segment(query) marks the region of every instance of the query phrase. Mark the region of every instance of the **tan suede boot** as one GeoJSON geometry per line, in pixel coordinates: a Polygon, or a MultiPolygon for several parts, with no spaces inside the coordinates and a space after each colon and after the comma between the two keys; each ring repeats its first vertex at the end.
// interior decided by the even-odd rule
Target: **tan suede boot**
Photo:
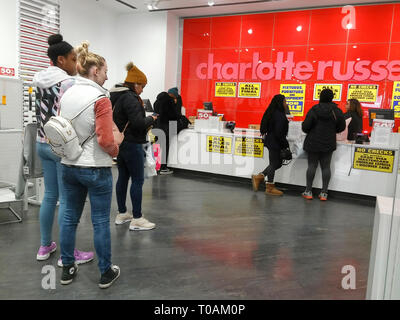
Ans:
{"type": "Polygon", "coordinates": [[[283,194],[283,192],[275,188],[275,185],[272,183],[266,183],[266,188],[265,193],[271,195],[278,196],[282,196],[283,194]]]}
{"type": "Polygon", "coordinates": [[[256,175],[252,175],[252,179],[253,191],[258,191],[259,186],[260,184],[264,179],[264,175],[260,173],[256,175]]]}

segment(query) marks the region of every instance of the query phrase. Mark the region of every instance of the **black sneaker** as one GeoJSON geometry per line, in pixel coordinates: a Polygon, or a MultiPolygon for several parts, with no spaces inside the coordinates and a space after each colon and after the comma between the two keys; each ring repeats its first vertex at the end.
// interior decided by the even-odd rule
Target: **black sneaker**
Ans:
{"type": "Polygon", "coordinates": [[[73,279],[76,275],[78,271],[78,267],[76,263],[66,266],[63,266],[63,268],[61,280],[61,284],[66,285],[70,284],[73,280],[73,279]]]}
{"type": "Polygon", "coordinates": [[[105,273],[101,275],[100,284],[99,282],[99,287],[103,289],[110,287],[115,280],[120,276],[120,269],[118,266],[114,265],[112,265],[105,273]]]}
{"type": "Polygon", "coordinates": [[[161,175],[166,175],[174,173],[172,172],[174,171],[169,168],[165,168],[167,169],[161,169],[160,172],[161,175]]]}

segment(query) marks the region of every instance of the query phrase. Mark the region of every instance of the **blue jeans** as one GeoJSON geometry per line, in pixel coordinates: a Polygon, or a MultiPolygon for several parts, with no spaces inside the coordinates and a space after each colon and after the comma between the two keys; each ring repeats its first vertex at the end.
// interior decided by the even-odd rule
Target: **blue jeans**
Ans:
{"type": "Polygon", "coordinates": [[[138,218],[142,217],[142,189],[144,182],[144,165],[145,155],[142,144],[138,144],[126,141],[124,141],[120,147],[117,159],[118,169],[118,179],[116,185],[116,195],[118,206],[118,211],[121,213],[126,213],[127,209],[126,204],[127,191],[129,179],[130,177],[132,181],[130,191],[130,195],[132,203],[133,214],[134,218],[138,218]]]}
{"type": "Polygon", "coordinates": [[[110,215],[112,195],[112,184],[113,182],[111,168],[81,168],[62,165],[62,180],[64,184],[66,206],[62,225],[60,229],[61,258],[64,266],[73,264],[75,260],[74,253],[76,234],[76,229],[81,217],[87,195],[89,194],[90,205],[91,209],[91,217],[94,230],[94,244],[98,259],[98,264],[101,274],[107,271],[111,266],[111,246],[110,223],[110,215]]]}
{"type": "Polygon", "coordinates": [[[60,204],[58,212],[58,223],[61,227],[63,213],[65,205],[63,186],[61,176],[61,167],[60,158],[53,153],[49,144],[37,142],[36,144],[37,152],[41,160],[43,169],[45,190],[44,195],[40,209],[39,215],[41,238],[41,246],[50,246],[52,239],[52,229],[57,201],[59,200],[60,204]]]}

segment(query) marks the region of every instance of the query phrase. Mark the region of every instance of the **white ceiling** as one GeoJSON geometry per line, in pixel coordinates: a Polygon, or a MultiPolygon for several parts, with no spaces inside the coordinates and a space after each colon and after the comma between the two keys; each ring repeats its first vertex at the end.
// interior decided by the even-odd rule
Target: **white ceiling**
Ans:
{"type": "MultiPolygon", "coordinates": [[[[214,0],[216,5],[223,4],[243,3],[239,4],[226,6],[216,6],[201,8],[182,9],[172,11],[180,17],[218,15],[251,12],[281,10],[307,8],[333,6],[342,6],[352,4],[385,3],[390,2],[397,2],[399,1],[371,0],[271,0],[267,2],[249,3],[245,4],[244,2],[253,2],[256,0],[214,0]]],[[[114,0],[89,0],[97,3],[102,6],[119,14],[136,13],[149,12],[146,5],[156,0],[120,0],[137,8],[136,10],[128,7],[114,0]]],[[[207,5],[208,0],[159,0],[157,5],[158,9],[167,9],[207,5]]]]}

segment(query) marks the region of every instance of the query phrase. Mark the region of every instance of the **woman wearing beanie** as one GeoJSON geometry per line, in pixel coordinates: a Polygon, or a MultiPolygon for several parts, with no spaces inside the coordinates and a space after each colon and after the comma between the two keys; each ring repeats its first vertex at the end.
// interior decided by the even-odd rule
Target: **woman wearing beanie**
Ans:
{"type": "Polygon", "coordinates": [[[61,116],[69,120],[80,114],[74,120],[74,128],[81,143],[83,151],[77,159],[73,160],[62,157],[62,178],[64,185],[66,207],[60,232],[61,248],[63,267],[61,283],[65,285],[71,283],[78,270],[74,256],[74,249],[77,226],[80,220],[87,196],[89,195],[92,222],[94,231],[94,244],[98,259],[98,265],[101,275],[99,283],[99,288],[108,288],[120,276],[120,268],[111,263],[110,212],[111,208],[113,179],[111,170],[113,157],[117,156],[119,150],[118,143],[114,140],[111,102],[108,97],[108,91],[102,86],[107,79],[107,64],[104,58],[88,50],[89,43],[83,43],[78,49],[78,71],[81,77],[77,78],[76,82],[64,95],[61,100],[61,116]]]}
{"type": "MultiPolygon", "coordinates": [[[[61,176],[61,159],[52,152],[49,144],[44,132],[43,128],[51,116],[57,116],[60,111],[60,100],[64,93],[74,84],[75,80],[74,76],[77,74],[77,54],[71,45],[63,40],[62,34],[55,34],[48,37],[48,57],[50,58],[52,65],[46,69],[34,75],[33,83],[36,100],[35,104],[38,127],[37,140],[37,151],[42,163],[44,178],[45,191],[40,210],[39,215],[41,238],[41,245],[37,254],[37,260],[45,260],[49,258],[51,253],[56,251],[56,243],[52,241],[52,229],[57,201],[59,200],[58,221],[60,227],[62,223],[65,205],[65,201],[61,176]]],[[[93,259],[93,252],[83,252],[75,249],[74,254],[78,264],[88,262],[93,259]]],[[[61,259],[58,259],[58,265],[62,267],[61,259]]]]}
{"type": "Polygon", "coordinates": [[[146,117],[143,102],[140,96],[147,83],[147,78],[143,72],[136,67],[133,63],[129,63],[126,68],[127,74],[124,84],[118,84],[110,90],[113,109],[113,119],[119,130],[124,132],[125,137],[120,147],[120,151],[117,158],[118,174],[118,179],[116,185],[116,194],[119,213],[116,218],[115,223],[119,225],[130,221],[130,230],[150,230],[154,228],[155,224],[150,222],[142,216],[142,190],[144,182],[144,165],[145,155],[143,146],[146,142],[147,131],[153,126],[157,117],[153,116],[146,117]],[[127,212],[126,201],[129,178],[132,179],[130,190],[130,195],[132,203],[132,214],[127,212]]]}
{"type": "Polygon", "coordinates": [[[177,87],[173,87],[168,90],[168,94],[175,100],[176,100],[175,105],[176,109],[176,113],[178,117],[182,116],[182,107],[183,103],[182,102],[182,98],[180,95],[177,87]]]}
{"type": "Polygon", "coordinates": [[[330,165],[333,152],[336,148],[336,134],[341,132],[345,129],[346,125],[343,113],[332,100],[334,96],[333,91],[329,89],[325,89],[321,91],[319,104],[312,107],[307,114],[305,119],[302,125],[302,129],[307,135],[304,142],[303,149],[308,153],[308,167],[306,175],[306,188],[302,195],[305,199],[309,200],[313,199],[312,188],[315,173],[319,163],[321,167],[322,175],[322,189],[319,197],[321,201],[326,201],[328,196],[328,187],[331,175],[330,165]]]}
{"type": "Polygon", "coordinates": [[[274,184],[275,171],[282,167],[281,150],[290,147],[286,138],[288,131],[288,121],[286,116],[287,108],[286,100],[284,95],[279,94],[274,96],[270,104],[266,110],[263,116],[260,127],[260,131],[262,135],[266,134],[265,141],[265,145],[268,149],[269,155],[269,164],[264,171],[252,176],[253,191],[257,191],[260,183],[265,179],[266,185],[265,193],[270,195],[279,196],[283,195],[283,192],[277,189],[274,184]]]}

